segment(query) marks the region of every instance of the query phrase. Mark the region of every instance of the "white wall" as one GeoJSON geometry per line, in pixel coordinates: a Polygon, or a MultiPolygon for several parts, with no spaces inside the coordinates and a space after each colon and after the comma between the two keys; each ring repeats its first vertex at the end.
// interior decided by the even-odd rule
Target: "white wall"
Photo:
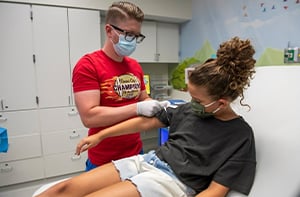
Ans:
{"type": "Polygon", "coordinates": [[[256,68],[257,73],[245,95],[245,102],[251,106],[251,110],[248,112],[246,107],[235,107],[250,124],[254,131],[256,141],[257,157],[257,172],[253,188],[249,196],[252,197],[296,197],[298,192],[300,192],[300,159],[299,155],[300,151],[300,121],[299,123],[300,113],[299,101],[300,95],[300,66],[268,66],[256,68]]]}

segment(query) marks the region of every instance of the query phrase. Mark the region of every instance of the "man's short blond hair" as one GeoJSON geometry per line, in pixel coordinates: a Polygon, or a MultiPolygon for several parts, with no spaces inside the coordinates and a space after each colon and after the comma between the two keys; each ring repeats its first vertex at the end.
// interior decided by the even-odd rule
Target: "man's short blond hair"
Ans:
{"type": "Polygon", "coordinates": [[[115,2],[110,6],[106,15],[106,24],[113,24],[117,25],[120,21],[124,21],[128,19],[133,19],[137,21],[138,22],[142,23],[144,19],[144,14],[142,10],[136,5],[130,2],[124,1],[118,1],[120,2],[115,2]]]}

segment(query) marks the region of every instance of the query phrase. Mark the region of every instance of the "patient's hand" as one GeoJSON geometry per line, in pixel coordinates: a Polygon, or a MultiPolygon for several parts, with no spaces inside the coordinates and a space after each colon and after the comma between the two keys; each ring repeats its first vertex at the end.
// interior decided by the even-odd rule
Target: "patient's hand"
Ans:
{"type": "Polygon", "coordinates": [[[74,154],[79,155],[81,155],[79,154],[95,146],[101,141],[97,135],[92,135],[87,137],[86,137],[81,140],[77,145],[76,149],[76,153],[74,154]]]}

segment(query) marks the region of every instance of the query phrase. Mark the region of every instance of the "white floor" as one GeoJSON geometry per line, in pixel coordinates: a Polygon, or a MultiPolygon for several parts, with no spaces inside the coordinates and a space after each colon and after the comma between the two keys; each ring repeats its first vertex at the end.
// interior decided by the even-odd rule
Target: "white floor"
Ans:
{"type": "Polygon", "coordinates": [[[36,191],[41,185],[40,186],[39,184],[34,186],[28,187],[27,187],[15,189],[5,191],[1,191],[0,193],[0,197],[20,197],[22,196],[27,197],[31,197],[35,190],[36,191]]]}
{"type": "Polygon", "coordinates": [[[51,178],[26,183],[9,186],[4,187],[0,187],[0,197],[32,197],[33,193],[43,185],[48,183],[63,179],[69,177],[77,175],[79,173],[75,174],[51,178]]]}

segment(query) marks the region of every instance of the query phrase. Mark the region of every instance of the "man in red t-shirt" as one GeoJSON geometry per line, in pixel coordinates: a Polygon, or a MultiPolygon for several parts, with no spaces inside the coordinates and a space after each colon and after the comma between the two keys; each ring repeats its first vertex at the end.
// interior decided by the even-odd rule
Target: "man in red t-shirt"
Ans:
{"type": "MultiPolygon", "coordinates": [[[[83,123],[89,130],[88,135],[92,135],[107,127],[138,115],[152,117],[163,105],[157,101],[150,98],[146,92],[143,77],[143,72],[141,67],[137,61],[128,57],[136,49],[136,44],[142,42],[145,37],[141,33],[141,27],[144,17],[142,10],[134,4],[127,2],[116,2],[111,5],[107,13],[105,26],[106,40],[102,49],[83,56],[78,62],[74,68],[72,81],[76,105],[83,123]]],[[[139,133],[109,138],[88,151],[88,159],[86,163],[86,171],[114,160],[138,154],[142,151],[142,142],[139,133]]]]}

